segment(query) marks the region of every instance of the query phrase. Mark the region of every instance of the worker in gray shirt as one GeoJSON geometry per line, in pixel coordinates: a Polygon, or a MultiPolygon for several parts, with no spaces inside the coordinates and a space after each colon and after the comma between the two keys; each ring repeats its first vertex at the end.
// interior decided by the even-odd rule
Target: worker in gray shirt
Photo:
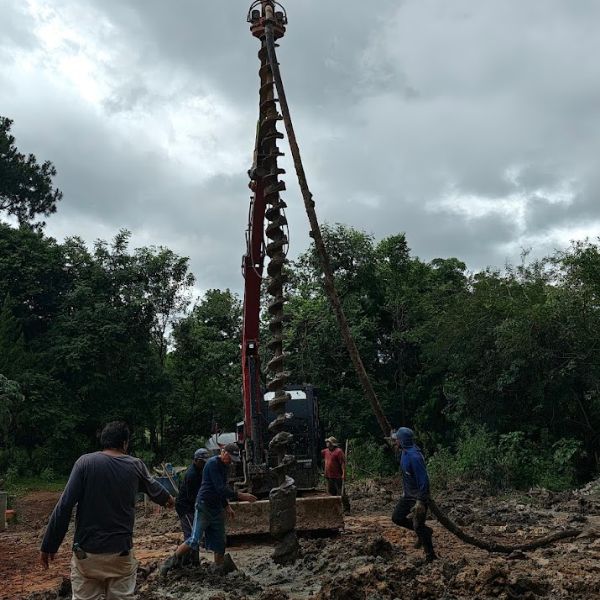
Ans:
{"type": "Polygon", "coordinates": [[[150,475],[142,460],[127,455],[129,440],[129,429],[124,422],[110,422],[104,428],[100,437],[102,451],[83,455],[75,463],[66,486],[51,516],[41,545],[40,560],[44,568],[48,568],[49,561],[53,560],[67,532],[73,508],[77,505],[71,572],[72,600],[91,600],[105,596],[107,600],[123,600],[133,598],[138,563],[132,552],[132,539],[135,516],[135,502],[138,491],[143,491],[157,504],[173,507],[175,499],[150,475]]]}

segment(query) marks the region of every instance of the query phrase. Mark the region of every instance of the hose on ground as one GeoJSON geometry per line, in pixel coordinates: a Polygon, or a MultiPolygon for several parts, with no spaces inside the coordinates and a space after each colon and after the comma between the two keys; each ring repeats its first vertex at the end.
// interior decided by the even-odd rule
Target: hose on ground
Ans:
{"type": "Polygon", "coordinates": [[[468,544],[490,552],[505,553],[511,553],[515,551],[530,551],[547,545],[559,540],[570,538],[574,537],[582,533],[583,529],[569,529],[558,531],[532,541],[520,544],[510,545],[500,543],[493,540],[489,541],[481,538],[476,537],[465,531],[447,516],[431,497],[428,501],[428,506],[431,511],[437,518],[438,522],[462,541],[468,544]]]}

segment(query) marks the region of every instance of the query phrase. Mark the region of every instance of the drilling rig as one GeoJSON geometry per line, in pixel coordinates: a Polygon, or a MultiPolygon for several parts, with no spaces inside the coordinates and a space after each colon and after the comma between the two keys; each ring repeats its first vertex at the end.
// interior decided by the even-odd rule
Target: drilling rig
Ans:
{"type": "MultiPolygon", "coordinates": [[[[287,386],[289,375],[284,369],[283,332],[285,299],[284,294],[284,277],[285,251],[288,241],[286,233],[285,204],[279,195],[286,189],[276,160],[282,155],[276,143],[285,136],[277,130],[276,123],[283,119],[316,251],[323,271],[323,283],[351,361],[385,439],[389,439],[390,426],[371,383],[353,338],[336,289],[331,265],[321,232],[296,139],[277,59],[275,41],[284,35],[288,19],[284,8],[275,0],[254,0],[248,15],[251,32],[260,42],[260,105],[253,165],[249,172],[253,193],[250,205],[247,250],[243,264],[245,282],[243,356],[244,390],[244,420],[240,425],[238,440],[244,445],[244,474],[240,485],[259,494],[272,485],[268,501],[239,505],[243,533],[272,532],[278,541],[273,558],[278,562],[292,562],[297,552],[296,530],[340,529],[343,525],[341,498],[315,494],[310,481],[316,481],[318,459],[309,440],[318,440],[318,405],[312,386],[287,386]],[[260,291],[265,256],[269,257],[267,288],[271,298],[269,304],[271,339],[268,345],[271,356],[267,366],[270,375],[266,395],[260,383],[260,366],[258,350],[260,291]],[[299,411],[297,420],[288,409],[299,411]],[[264,231],[265,218],[269,223],[264,231]],[[269,418],[268,428],[263,426],[269,418]],[[269,241],[264,243],[264,233],[269,241]]],[[[430,496],[427,505],[442,525],[464,542],[491,552],[529,551],[557,541],[581,535],[583,529],[560,530],[532,541],[511,545],[476,537],[455,524],[430,496]]]]}
{"type": "Polygon", "coordinates": [[[243,476],[235,485],[263,498],[267,493],[270,499],[236,506],[240,516],[231,526],[230,534],[270,533],[280,542],[273,558],[292,556],[297,545],[295,530],[335,530],[343,527],[342,499],[317,492],[321,435],[319,423],[317,394],[313,386],[289,386],[290,374],[285,369],[286,356],[283,346],[283,331],[285,319],[285,267],[288,239],[285,212],[286,204],[281,195],[287,187],[281,177],[285,172],[278,164],[281,153],[277,143],[285,137],[276,127],[282,118],[278,111],[278,100],[268,45],[282,38],[286,32],[287,16],[285,9],[276,0],[256,0],[250,7],[248,18],[252,35],[259,40],[259,113],[252,166],[249,171],[251,195],[246,240],[247,249],[242,264],[244,283],[242,358],[244,419],[237,427],[237,440],[243,447],[243,476]],[[261,293],[266,258],[266,289],[269,297],[268,304],[270,339],[266,348],[268,353],[266,390],[262,383],[259,347],[261,293]]]}

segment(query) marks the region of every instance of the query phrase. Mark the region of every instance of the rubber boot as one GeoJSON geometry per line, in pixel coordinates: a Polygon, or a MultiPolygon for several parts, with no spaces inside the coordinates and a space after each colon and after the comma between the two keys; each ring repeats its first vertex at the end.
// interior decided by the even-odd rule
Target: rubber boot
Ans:
{"type": "Polygon", "coordinates": [[[223,576],[227,574],[237,570],[237,567],[234,562],[229,553],[225,553],[223,563],[217,566],[215,570],[219,575],[223,576]]]}
{"type": "Polygon", "coordinates": [[[191,566],[194,567],[198,567],[200,564],[200,559],[199,552],[197,551],[193,551],[192,549],[191,556],[191,566]]]}
{"type": "Polygon", "coordinates": [[[169,571],[182,567],[182,558],[175,554],[174,554],[164,561],[160,568],[159,573],[161,577],[165,577],[169,571]]]}
{"type": "Polygon", "coordinates": [[[423,547],[425,554],[426,562],[432,562],[437,559],[433,546],[432,539],[432,534],[433,532],[431,528],[426,526],[423,529],[421,536],[420,536],[423,547]]]}
{"type": "Polygon", "coordinates": [[[418,549],[422,548],[423,545],[421,540],[418,536],[414,543],[413,547],[416,549],[418,549]]]}

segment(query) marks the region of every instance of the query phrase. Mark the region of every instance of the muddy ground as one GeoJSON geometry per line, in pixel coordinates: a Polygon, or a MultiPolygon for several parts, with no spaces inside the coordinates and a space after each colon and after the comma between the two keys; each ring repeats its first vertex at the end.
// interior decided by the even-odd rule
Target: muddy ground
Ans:
{"type": "MultiPolygon", "coordinates": [[[[156,568],[174,549],[180,537],[175,514],[158,508],[140,509],[136,526],[135,552],[140,562],[137,597],[141,600],[179,599],[184,600],[276,600],[312,598],[316,600],[453,599],[533,599],[540,598],[591,599],[600,597],[600,484],[586,486],[581,492],[554,494],[541,489],[502,497],[487,495],[482,487],[471,486],[437,494],[438,501],[456,520],[471,532],[516,543],[567,527],[582,527],[584,535],[526,554],[517,552],[508,556],[492,554],[465,545],[433,521],[434,539],[440,559],[432,564],[424,564],[420,550],[414,549],[414,535],[394,526],[389,518],[398,493],[398,482],[394,479],[362,482],[351,487],[352,514],[347,517],[345,531],[335,537],[302,539],[303,556],[294,566],[278,567],[269,560],[271,545],[269,540],[238,540],[229,550],[240,570],[225,577],[214,576],[204,553],[201,567],[180,569],[161,580],[156,568]]],[[[44,492],[23,497],[17,506],[20,521],[0,536],[0,598],[39,600],[69,597],[67,540],[50,571],[43,572],[37,563],[37,552],[45,521],[58,495],[44,492]]]]}

